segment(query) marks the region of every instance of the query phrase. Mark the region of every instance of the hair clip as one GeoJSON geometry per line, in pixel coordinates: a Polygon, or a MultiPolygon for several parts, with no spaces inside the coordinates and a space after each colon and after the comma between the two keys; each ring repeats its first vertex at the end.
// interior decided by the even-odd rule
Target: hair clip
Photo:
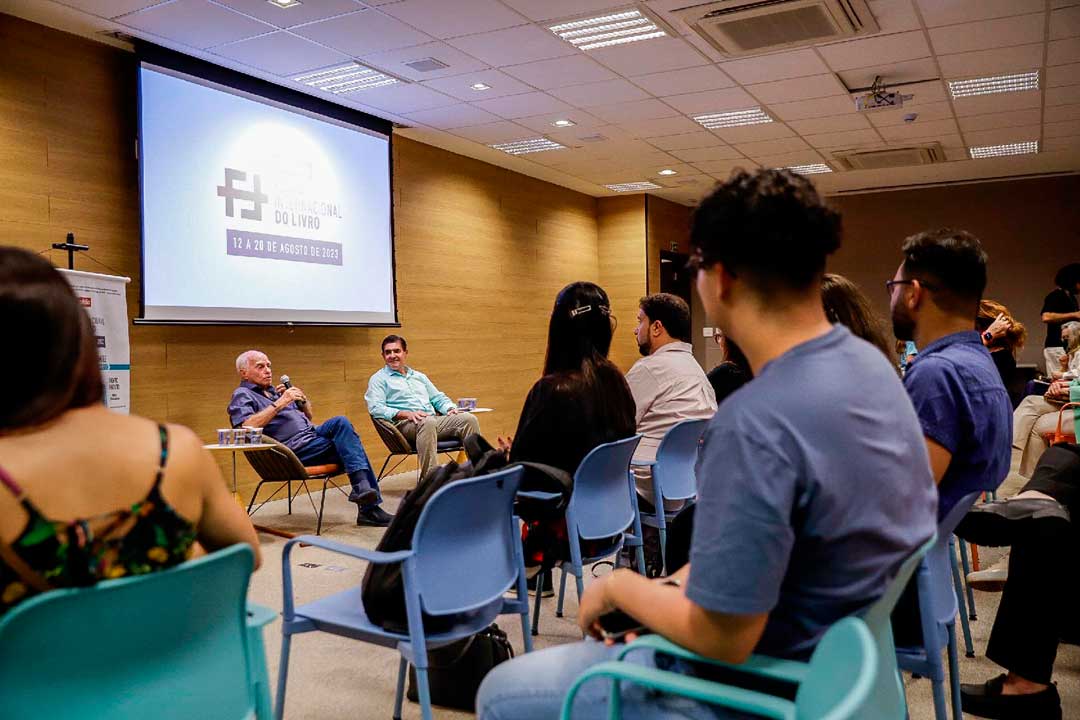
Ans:
{"type": "MultiPolygon", "coordinates": [[[[583,314],[589,312],[593,309],[593,305],[586,305],[577,308],[571,309],[569,313],[571,318],[573,318],[583,314]]],[[[598,305],[597,308],[602,314],[610,316],[610,310],[609,306],[602,305],[598,305]]]]}

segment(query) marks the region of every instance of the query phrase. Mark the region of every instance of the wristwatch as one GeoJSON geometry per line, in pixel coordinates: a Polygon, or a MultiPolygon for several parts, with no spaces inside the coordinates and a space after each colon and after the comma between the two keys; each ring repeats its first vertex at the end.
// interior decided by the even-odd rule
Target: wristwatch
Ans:
{"type": "Polygon", "coordinates": [[[984,332],[983,332],[982,336],[983,340],[987,343],[991,342],[993,340],[993,336],[988,330],[984,332]]]}

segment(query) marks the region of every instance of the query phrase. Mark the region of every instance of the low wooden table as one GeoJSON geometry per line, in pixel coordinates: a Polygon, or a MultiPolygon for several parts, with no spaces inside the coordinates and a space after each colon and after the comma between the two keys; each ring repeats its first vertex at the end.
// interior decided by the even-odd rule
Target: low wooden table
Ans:
{"type": "MultiPolygon", "coordinates": [[[[275,447],[270,443],[250,444],[231,444],[225,445],[214,443],[204,445],[203,448],[212,452],[230,452],[232,457],[232,492],[237,502],[243,507],[243,503],[238,492],[236,457],[237,452],[244,453],[265,450],[275,447]]],[[[296,534],[253,523],[253,527],[258,531],[289,539],[293,538],[296,534]]]]}

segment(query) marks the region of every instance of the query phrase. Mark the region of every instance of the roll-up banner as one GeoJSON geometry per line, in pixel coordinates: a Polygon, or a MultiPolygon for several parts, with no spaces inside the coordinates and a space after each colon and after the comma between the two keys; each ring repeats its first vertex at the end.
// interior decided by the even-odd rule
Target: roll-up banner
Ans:
{"type": "Polygon", "coordinates": [[[126,285],[131,282],[129,277],[107,275],[73,270],[59,269],[72,287],[80,304],[87,312],[90,318],[98,352],[103,378],[105,404],[109,409],[126,414],[130,413],[130,352],[126,296],[126,285]]]}

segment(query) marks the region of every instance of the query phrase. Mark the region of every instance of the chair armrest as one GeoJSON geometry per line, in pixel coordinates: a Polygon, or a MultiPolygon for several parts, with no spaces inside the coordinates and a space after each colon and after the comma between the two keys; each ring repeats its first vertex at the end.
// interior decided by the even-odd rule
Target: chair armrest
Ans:
{"type": "Polygon", "coordinates": [[[562,713],[562,720],[570,720],[573,702],[579,687],[592,678],[609,678],[617,681],[631,682],[668,693],[690,698],[698,701],[730,708],[780,720],[794,720],[794,703],[766,694],[721,684],[687,675],[629,663],[608,661],[593,666],[577,678],[565,698],[562,713]]]}
{"type": "Polygon", "coordinates": [[[391,552],[383,552],[350,545],[326,539],[320,536],[302,535],[289,540],[286,544],[284,551],[285,556],[291,553],[291,549],[295,544],[300,543],[317,547],[337,553],[377,564],[386,564],[396,562],[402,562],[413,555],[413,550],[406,550],[391,552]]]}
{"type": "Polygon", "coordinates": [[[560,493],[553,493],[538,491],[519,491],[515,494],[517,498],[526,498],[535,500],[548,501],[560,499],[563,495],[560,493]]]}
{"type": "Polygon", "coordinates": [[[247,628],[252,629],[261,628],[276,618],[278,614],[275,610],[264,606],[249,602],[247,605],[247,628]]]}
{"type": "Polygon", "coordinates": [[[740,672],[772,678],[796,684],[802,683],[808,671],[808,665],[802,662],[759,655],[753,655],[741,664],[732,664],[698,655],[656,634],[648,634],[640,637],[625,647],[617,658],[621,661],[630,651],[646,649],[683,659],[733,669],[740,672]]]}

